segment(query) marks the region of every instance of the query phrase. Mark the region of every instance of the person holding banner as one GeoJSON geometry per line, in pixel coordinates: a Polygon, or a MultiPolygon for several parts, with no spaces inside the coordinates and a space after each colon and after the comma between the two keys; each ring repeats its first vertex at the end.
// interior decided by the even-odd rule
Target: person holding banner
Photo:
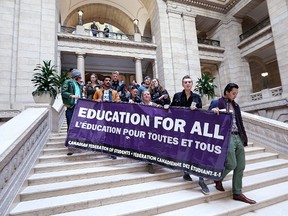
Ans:
{"type": "MultiPolygon", "coordinates": [[[[175,93],[172,101],[171,106],[186,107],[190,107],[191,111],[197,108],[202,108],[202,102],[200,96],[197,94],[192,92],[193,81],[189,75],[187,75],[182,78],[182,84],[183,88],[184,88],[182,92],[175,93]]],[[[199,185],[203,194],[207,195],[210,193],[209,189],[205,183],[203,178],[199,176],[199,185]]],[[[183,179],[187,181],[192,181],[192,179],[189,174],[188,172],[184,172],[183,179]]]]}
{"type": "MultiPolygon", "coordinates": [[[[82,89],[80,83],[82,78],[81,77],[81,72],[77,69],[73,69],[71,72],[71,78],[65,80],[62,86],[61,92],[62,100],[64,104],[66,107],[66,112],[65,112],[67,123],[67,131],[69,130],[69,126],[73,115],[74,109],[78,99],[81,98],[82,94],[82,89]]],[[[69,151],[66,155],[71,155],[74,153],[73,149],[69,148],[68,147],[69,151]]]]}
{"type": "MultiPolygon", "coordinates": [[[[159,107],[163,107],[162,106],[151,101],[151,96],[149,90],[143,90],[142,93],[142,102],[140,104],[151,106],[159,107]]],[[[154,167],[152,163],[148,163],[147,165],[148,171],[149,173],[154,174],[155,172],[155,171],[154,167]]]]}
{"type": "Polygon", "coordinates": [[[232,123],[231,136],[225,166],[225,168],[221,177],[221,181],[215,181],[215,185],[217,190],[221,191],[225,191],[222,185],[222,181],[227,175],[231,171],[233,170],[232,187],[233,199],[236,200],[255,205],[256,201],[250,199],[245,196],[242,192],[242,184],[243,174],[245,167],[245,155],[244,146],[247,146],[248,140],[242,119],[241,112],[239,105],[234,101],[237,96],[238,92],[238,85],[234,83],[230,83],[224,88],[224,97],[212,101],[208,109],[219,115],[219,111],[224,111],[231,112],[233,119],[232,123]]]}
{"type": "MultiPolygon", "coordinates": [[[[109,76],[104,76],[103,81],[103,88],[98,90],[94,93],[93,100],[97,101],[98,102],[117,102],[121,101],[121,100],[117,91],[110,88],[111,77],[109,76]]],[[[118,158],[114,155],[109,156],[113,159],[117,159],[118,158]]]]}

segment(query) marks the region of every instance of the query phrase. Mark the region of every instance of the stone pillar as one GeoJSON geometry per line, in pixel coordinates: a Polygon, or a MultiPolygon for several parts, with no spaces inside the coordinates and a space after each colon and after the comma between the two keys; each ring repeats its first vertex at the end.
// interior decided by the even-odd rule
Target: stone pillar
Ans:
{"type": "Polygon", "coordinates": [[[189,74],[188,68],[187,57],[187,51],[185,42],[185,38],[184,27],[181,13],[177,13],[179,11],[169,10],[166,12],[168,13],[169,27],[170,35],[171,53],[171,57],[173,73],[173,78],[175,85],[176,89],[176,92],[181,90],[182,88],[181,83],[182,77],[188,74],[189,74]]]}
{"type": "Polygon", "coordinates": [[[143,80],[142,68],[142,64],[141,62],[142,58],[135,58],[135,65],[136,75],[136,79],[137,83],[141,84],[143,80]]]}
{"type": "Polygon", "coordinates": [[[139,33],[134,33],[134,41],[137,42],[141,42],[141,34],[139,33]]]}
{"type": "Polygon", "coordinates": [[[194,84],[196,83],[197,79],[201,77],[201,70],[199,54],[198,45],[197,34],[195,20],[195,16],[193,16],[189,14],[183,14],[184,32],[185,42],[186,46],[186,50],[185,50],[187,54],[188,72],[194,82],[194,84]]]}
{"type": "Polygon", "coordinates": [[[76,53],[77,57],[77,70],[78,68],[81,72],[82,80],[85,84],[85,58],[84,60],[85,56],[85,53],[76,53]]]}
{"type": "Polygon", "coordinates": [[[280,76],[282,85],[283,93],[287,95],[288,93],[288,60],[287,62],[288,57],[287,52],[288,54],[288,48],[287,31],[286,31],[288,24],[288,1],[282,0],[275,0],[273,1],[266,1],[267,3],[270,21],[272,29],[272,31],[277,58],[280,76]]]}
{"type": "MultiPolygon", "coordinates": [[[[241,105],[241,101],[250,101],[250,95],[252,92],[252,84],[250,71],[248,62],[243,58],[241,58],[240,49],[236,46],[239,42],[239,36],[242,32],[241,21],[234,18],[230,18],[230,19],[222,21],[222,23],[217,30],[217,34],[213,36],[220,38],[221,43],[221,47],[225,47],[224,60],[221,64],[219,68],[219,76],[221,77],[221,81],[220,86],[225,87],[228,83],[232,82],[236,82],[239,86],[239,92],[237,100],[241,105]]],[[[222,93],[224,89],[221,89],[222,93]]]]}

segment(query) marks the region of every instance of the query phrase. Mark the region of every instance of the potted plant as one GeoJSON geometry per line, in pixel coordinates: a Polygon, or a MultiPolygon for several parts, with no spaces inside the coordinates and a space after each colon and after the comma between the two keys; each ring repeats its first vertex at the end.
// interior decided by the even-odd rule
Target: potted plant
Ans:
{"type": "Polygon", "coordinates": [[[38,103],[46,103],[53,104],[54,101],[57,95],[57,90],[59,89],[58,85],[59,81],[59,77],[56,72],[56,66],[51,64],[51,60],[49,61],[43,61],[43,65],[39,64],[37,64],[35,69],[32,71],[36,72],[33,75],[33,79],[31,80],[36,88],[32,93],[35,102],[38,103]]]}
{"type": "Polygon", "coordinates": [[[208,73],[207,72],[203,72],[200,79],[199,77],[197,81],[196,80],[196,85],[194,90],[200,94],[202,96],[200,97],[207,96],[209,101],[210,97],[212,100],[215,96],[215,92],[214,89],[218,87],[213,83],[213,82],[215,78],[208,73]]]}

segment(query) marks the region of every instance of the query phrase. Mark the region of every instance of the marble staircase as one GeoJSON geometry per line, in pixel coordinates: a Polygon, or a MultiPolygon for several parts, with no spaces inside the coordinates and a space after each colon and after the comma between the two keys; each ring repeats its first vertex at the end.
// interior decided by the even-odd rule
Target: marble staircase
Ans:
{"type": "Polygon", "coordinates": [[[243,191],[246,196],[257,201],[256,205],[251,205],[233,200],[231,194],[231,172],[223,182],[226,192],[220,192],[216,190],[211,180],[205,180],[210,190],[210,195],[203,195],[198,185],[198,177],[192,175],[193,183],[182,180],[182,172],[164,168],[156,165],[156,174],[148,174],[146,163],[119,157],[115,160],[111,160],[107,155],[100,153],[85,152],[67,156],[67,149],[63,146],[66,136],[66,128],[62,127],[60,133],[52,134],[33,169],[9,214],[10,216],[56,215],[79,216],[83,215],[87,216],[128,215],[160,215],[164,216],[173,215],[248,215],[285,215],[288,211],[288,160],[280,157],[277,153],[267,151],[264,147],[251,143],[246,148],[246,159],[247,163],[243,181],[243,191]]]}

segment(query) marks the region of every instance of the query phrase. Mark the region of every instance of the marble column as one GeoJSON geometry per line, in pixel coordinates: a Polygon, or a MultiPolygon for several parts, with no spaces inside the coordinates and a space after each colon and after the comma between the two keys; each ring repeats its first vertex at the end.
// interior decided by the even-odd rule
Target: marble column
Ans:
{"type": "Polygon", "coordinates": [[[182,17],[183,17],[184,33],[186,48],[185,52],[187,53],[186,58],[187,56],[188,69],[188,73],[191,77],[193,80],[195,84],[197,80],[197,79],[201,77],[201,70],[199,53],[198,46],[197,33],[195,21],[195,16],[194,16],[190,14],[183,14],[182,17]]]}
{"type": "Polygon", "coordinates": [[[85,53],[76,53],[77,57],[77,69],[79,69],[81,73],[82,79],[82,80],[85,84],[85,53]]]}
{"type": "Polygon", "coordinates": [[[281,81],[282,85],[283,93],[284,94],[288,95],[288,60],[287,62],[288,56],[288,50],[287,29],[286,31],[288,24],[288,1],[282,0],[276,0],[272,1],[266,1],[267,3],[269,16],[272,29],[272,32],[274,41],[278,64],[281,81]]]}
{"type": "Polygon", "coordinates": [[[142,61],[141,63],[142,58],[135,58],[135,63],[136,79],[137,83],[141,84],[143,80],[142,67],[142,61]]]}
{"type": "MultiPolygon", "coordinates": [[[[237,46],[239,42],[239,35],[242,33],[241,20],[233,18],[221,21],[223,22],[219,24],[219,28],[217,29],[217,33],[213,38],[220,38],[221,47],[225,47],[224,60],[219,67],[219,76],[221,77],[220,84],[223,88],[230,82],[236,82],[239,86],[239,93],[237,97],[237,101],[241,104],[242,101],[250,101],[250,95],[252,92],[252,83],[249,65],[246,59],[242,58],[240,52],[239,48],[237,46]]],[[[223,89],[220,90],[223,92],[223,89]]]]}

